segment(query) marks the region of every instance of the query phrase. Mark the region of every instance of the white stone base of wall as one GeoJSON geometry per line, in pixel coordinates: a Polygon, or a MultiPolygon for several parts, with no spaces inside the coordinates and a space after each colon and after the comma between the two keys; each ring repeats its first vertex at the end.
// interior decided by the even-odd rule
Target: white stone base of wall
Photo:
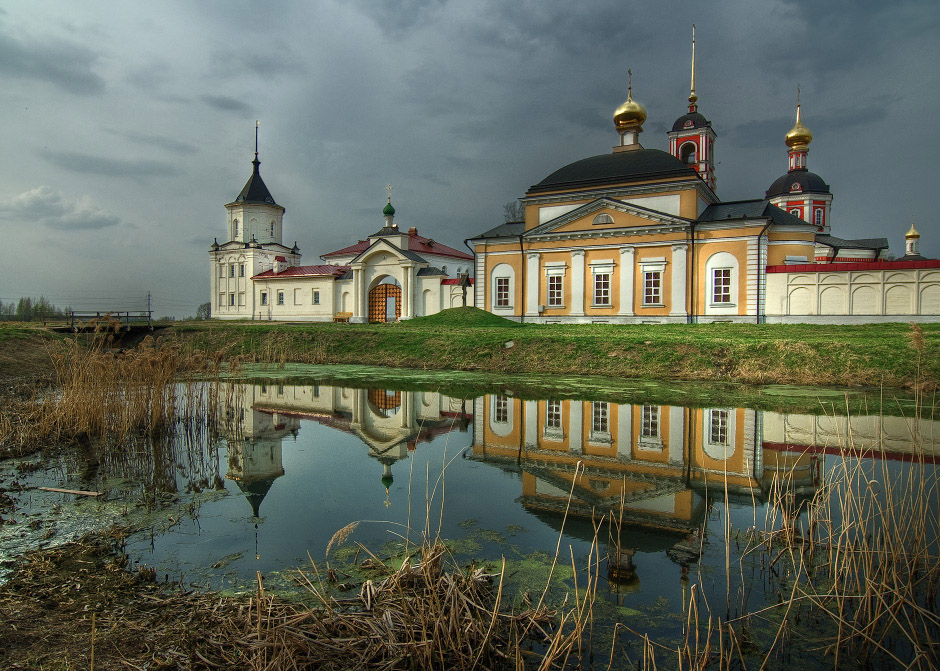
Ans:
{"type": "Polygon", "coordinates": [[[583,316],[575,317],[567,316],[551,317],[527,316],[522,319],[516,317],[512,320],[536,324],[550,324],[555,323],[568,324],[686,324],[689,320],[684,316],[631,316],[613,315],[611,316],[583,316]]]}

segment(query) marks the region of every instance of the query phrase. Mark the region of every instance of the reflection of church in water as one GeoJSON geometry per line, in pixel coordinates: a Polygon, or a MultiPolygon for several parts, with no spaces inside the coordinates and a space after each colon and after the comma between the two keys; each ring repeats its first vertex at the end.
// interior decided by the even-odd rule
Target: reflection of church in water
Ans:
{"type": "Polygon", "coordinates": [[[543,518],[560,517],[567,508],[569,492],[573,493],[569,514],[585,518],[601,517],[612,511],[619,513],[623,501],[623,524],[637,530],[695,533],[707,513],[708,498],[723,498],[726,485],[730,498],[748,504],[767,501],[772,487],[785,486],[785,500],[796,502],[813,494],[821,482],[823,454],[838,453],[845,437],[851,435],[857,447],[880,445],[884,459],[910,460],[912,430],[919,431],[929,460],[936,461],[940,425],[922,420],[915,425],[903,417],[787,414],[741,408],[694,408],[649,404],[619,404],[601,401],[551,400],[530,401],[490,394],[474,401],[473,457],[519,473],[522,483],[521,505],[543,518]],[[574,482],[577,462],[582,464],[582,475],[574,482]]]}
{"type": "Polygon", "coordinates": [[[429,391],[397,391],[381,389],[362,389],[314,384],[257,384],[237,383],[225,386],[222,396],[226,401],[221,406],[228,446],[228,469],[226,477],[236,482],[251,504],[254,516],[259,517],[261,503],[277,478],[284,474],[282,462],[282,441],[289,436],[296,437],[303,420],[309,420],[358,437],[381,466],[377,479],[387,492],[393,481],[391,465],[407,457],[418,445],[454,430],[465,429],[472,420],[472,402],[429,391]]]}

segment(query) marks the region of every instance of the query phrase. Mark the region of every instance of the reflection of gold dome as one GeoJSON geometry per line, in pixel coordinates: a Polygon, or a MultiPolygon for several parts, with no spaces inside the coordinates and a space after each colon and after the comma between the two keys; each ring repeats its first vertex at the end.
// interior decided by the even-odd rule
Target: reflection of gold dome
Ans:
{"type": "Polygon", "coordinates": [[[919,238],[920,236],[919,232],[914,228],[913,221],[910,228],[910,229],[905,236],[906,239],[910,239],[919,238]]]}
{"type": "Polygon", "coordinates": [[[632,87],[629,88],[627,100],[616,109],[613,118],[615,125],[618,130],[630,125],[634,124],[641,126],[647,118],[647,112],[644,106],[638,103],[632,99],[632,87]]]}
{"type": "Polygon", "coordinates": [[[792,148],[798,145],[809,145],[813,138],[813,133],[802,123],[800,106],[798,104],[797,109],[796,122],[793,128],[786,134],[785,141],[786,145],[792,148]]]}

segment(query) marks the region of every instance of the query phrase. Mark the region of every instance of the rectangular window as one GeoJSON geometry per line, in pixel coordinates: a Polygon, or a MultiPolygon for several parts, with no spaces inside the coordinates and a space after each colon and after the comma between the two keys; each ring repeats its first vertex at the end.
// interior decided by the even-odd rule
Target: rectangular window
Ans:
{"type": "Polygon", "coordinates": [[[246,264],[243,263],[239,264],[239,277],[245,277],[245,265],[246,264]]]}
{"type": "Polygon", "coordinates": [[[260,302],[262,306],[266,306],[268,303],[268,296],[267,292],[261,292],[260,297],[260,302]]]}
{"type": "Polygon", "coordinates": [[[312,304],[315,305],[319,305],[320,303],[320,295],[319,291],[313,290],[312,291],[312,304]]]}
{"type": "Polygon", "coordinates": [[[562,293],[563,289],[563,277],[560,275],[549,275],[547,279],[547,305],[550,307],[559,307],[563,305],[562,293]]]}
{"type": "Polygon", "coordinates": [[[609,433],[609,403],[605,402],[592,402],[592,432],[597,433],[609,433]]]}
{"type": "Polygon", "coordinates": [[[231,306],[235,306],[235,298],[236,298],[234,293],[230,293],[232,294],[229,294],[229,305],[231,306]]]}
{"type": "Polygon", "coordinates": [[[494,421],[498,423],[508,423],[509,419],[508,408],[508,397],[504,396],[496,396],[495,403],[494,421]]]}
{"type": "Polygon", "coordinates": [[[280,305],[284,305],[284,291],[282,290],[278,290],[277,293],[277,304],[280,305]]]}
{"type": "Polygon", "coordinates": [[[715,268],[713,271],[713,290],[712,303],[731,303],[731,268],[715,268]]]}
{"type": "Polygon", "coordinates": [[[235,264],[230,264],[229,268],[230,272],[229,273],[229,277],[234,278],[235,276],[235,264]]]}
{"type": "Polygon", "coordinates": [[[662,271],[648,271],[643,273],[644,281],[644,286],[643,305],[662,305],[662,271]]]}
{"type": "Polygon", "coordinates": [[[648,438],[654,438],[659,437],[660,406],[642,405],[642,418],[641,437],[648,438]]]}
{"type": "Polygon", "coordinates": [[[562,428],[561,405],[561,401],[547,401],[546,406],[546,419],[545,423],[546,429],[555,430],[559,430],[562,428]]]}
{"type": "Polygon", "coordinates": [[[608,306],[611,304],[610,293],[610,273],[598,273],[594,275],[594,306],[608,306]]]}
{"type": "Polygon", "coordinates": [[[510,283],[509,278],[504,277],[500,277],[495,279],[495,307],[510,307],[510,283]]]}
{"type": "Polygon", "coordinates": [[[722,410],[714,409],[710,411],[710,443],[716,445],[728,445],[728,410],[722,410]]]}

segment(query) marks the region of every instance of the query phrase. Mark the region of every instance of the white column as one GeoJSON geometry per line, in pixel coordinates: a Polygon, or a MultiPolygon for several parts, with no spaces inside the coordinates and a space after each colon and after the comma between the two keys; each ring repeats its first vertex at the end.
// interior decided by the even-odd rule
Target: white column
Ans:
{"type": "Polygon", "coordinates": [[[573,250],[572,255],[571,301],[571,307],[570,316],[584,316],[584,299],[585,289],[584,285],[585,269],[585,252],[582,250],[573,250]]]}
{"type": "Polygon", "coordinates": [[[632,405],[626,404],[618,404],[618,416],[617,437],[616,437],[618,456],[628,460],[632,459],[632,405]]]}
{"type": "Polygon", "coordinates": [[[408,266],[403,267],[402,300],[402,309],[401,320],[411,319],[413,315],[413,309],[412,284],[411,280],[412,268],[409,264],[408,266]]]}
{"type": "Polygon", "coordinates": [[[568,443],[569,451],[581,453],[582,449],[582,429],[583,402],[579,400],[569,400],[569,441],[568,443]]]}
{"type": "Polygon", "coordinates": [[[620,250],[621,257],[620,278],[619,315],[633,315],[634,289],[634,282],[635,268],[634,264],[635,256],[633,247],[625,247],[620,250]]]}
{"type": "Polygon", "coordinates": [[[668,456],[670,463],[682,463],[684,454],[685,414],[683,406],[669,406],[669,433],[668,456]]]}
{"type": "Polygon", "coordinates": [[[525,446],[529,448],[533,448],[537,447],[538,426],[538,401],[530,400],[523,401],[525,409],[525,446]]]}
{"type": "Polygon", "coordinates": [[[540,256],[538,252],[530,252],[526,254],[526,279],[525,316],[538,316],[538,304],[540,282],[539,263],[540,256]]]}
{"type": "Polygon", "coordinates": [[[363,323],[367,322],[365,303],[365,292],[363,278],[362,266],[359,264],[353,266],[353,315],[349,321],[353,323],[363,323]]]}
{"type": "Polygon", "coordinates": [[[672,292],[670,316],[685,316],[688,314],[686,306],[687,264],[686,262],[687,250],[687,244],[678,244],[672,246],[672,292]]]}

